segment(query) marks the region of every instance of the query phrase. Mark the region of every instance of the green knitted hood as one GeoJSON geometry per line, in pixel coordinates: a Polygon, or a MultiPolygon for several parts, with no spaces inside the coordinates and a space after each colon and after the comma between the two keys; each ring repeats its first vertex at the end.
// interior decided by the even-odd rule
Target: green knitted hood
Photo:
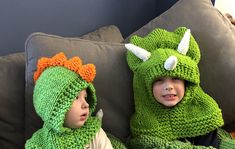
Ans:
{"type": "Polygon", "coordinates": [[[173,140],[179,138],[192,137],[205,134],[223,125],[223,121],[221,111],[215,101],[200,88],[200,76],[198,67],[198,63],[200,60],[200,50],[198,45],[192,35],[189,36],[188,51],[176,50],[182,47],[178,46],[183,40],[184,35],[186,32],[187,28],[181,27],[172,32],[161,29],[155,29],[150,34],[143,38],[134,35],[129,42],[139,47],[136,51],[127,51],[127,62],[134,75],[133,81],[133,85],[135,105],[135,112],[130,122],[131,130],[133,137],[144,135],[156,136],[163,139],[173,140]],[[165,107],[156,101],[152,92],[152,86],[155,80],[160,77],[176,77],[187,81],[186,85],[185,94],[180,103],[171,108],[165,107]],[[146,50],[145,55],[141,54],[141,48],[146,50]]]}
{"type": "MultiPolygon", "coordinates": [[[[85,145],[89,143],[101,127],[101,122],[98,118],[91,116],[95,109],[97,101],[94,86],[89,82],[81,77],[74,69],[65,65],[67,67],[61,66],[50,66],[44,69],[40,76],[37,80],[35,85],[33,99],[35,109],[37,113],[42,119],[44,122],[43,128],[42,128],[33,134],[32,138],[28,140],[25,147],[30,148],[84,148],[85,145]],[[64,127],[65,116],[74,101],[79,93],[86,88],[87,91],[87,101],[89,104],[90,113],[89,117],[83,126],[80,128],[75,129],[64,127]]],[[[37,69],[40,70],[40,68],[37,69]]]]}
{"type": "Polygon", "coordinates": [[[63,126],[65,117],[65,115],[68,111],[79,93],[83,90],[87,88],[90,94],[88,94],[88,99],[90,114],[94,112],[97,101],[96,100],[95,90],[92,84],[87,82],[83,80],[74,72],[67,69],[63,67],[52,67],[45,70],[41,76],[37,81],[35,86],[33,98],[35,109],[37,113],[42,119],[47,127],[52,129],[57,132],[63,132],[66,130],[63,126]]]}

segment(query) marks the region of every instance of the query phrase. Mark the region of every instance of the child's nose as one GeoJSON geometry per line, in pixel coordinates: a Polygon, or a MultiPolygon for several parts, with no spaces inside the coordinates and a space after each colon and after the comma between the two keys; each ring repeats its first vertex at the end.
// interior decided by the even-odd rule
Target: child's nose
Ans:
{"type": "Polygon", "coordinates": [[[168,86],[164,89],[169,91],[173,89],[173,87],[169,86],[168,86]]]}
{"type": "Polygon", "coordinates": [[[83,102],[82,108],[89,108],[89,105],[86,100],[83,102]]]}
{"type": "Polygon", "coordinates": [[[169,91],[173,89],[173,84],[172,86],[171,80],[166,80],[164,89],[169,91]]]}

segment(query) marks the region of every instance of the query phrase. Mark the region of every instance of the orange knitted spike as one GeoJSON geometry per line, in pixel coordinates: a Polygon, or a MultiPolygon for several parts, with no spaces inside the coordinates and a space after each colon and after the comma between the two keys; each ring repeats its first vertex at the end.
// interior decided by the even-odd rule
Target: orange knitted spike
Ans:
{"type": "Polygon", "coordinates": [[[82,62],[80,58],[78,57],[74,57],[70,59],[64,63],[64,66],[69,69],[77,73],[80,69],[82,66],[82,62]]]}
{"type": "Polygon", "coordinates": [[[49,64],[51,66],[63,66],[65,61],[67,60],[67,58],[63,52],[61,52],[57,54],[50,59],[49,64]]]}
{"type": "Polygon", "coordinates": [[[82,62],[80,58],[78,57],[74,57],[68,60],[67,59],[67,58],[63,52],[61,52],[50,58],[43,57],[38,60],[37,69],[37,70],[34,74],[33,78],[35,83],[40,76],[43,71],[47,68],[53,66],[59,66],[64,67],[72,71],[73,71],[79,75],[85,80],[88,82],[92,82],[94,80],[96,73],[95,66],[92,64],[82,65],[82,62]]]}
{"type": "Polygon", "coordinates": [[[80,76],[85,80],[88,82],[92,82],[94,79],[96,74],[96,70],[94,65],[92,64],[85,64],[87,65],[83,65],[82,68],[79,72],[80,76]]]}
{"type": "Polygon", "coordinates": [[[41,73],[38,71],[37,70],[34,74],[33,78],[34,80],[35,83],[36,81],[39,77],[41,73]]]}
{"type": "Polygon", "coordinates": [[[50,59],[48,58],[42,57],[41,60],[40,58],[37,66],[37,69],[43,69],[49,66],[48,65],[50,59]]]}
{"type": "Polygon", "coordinates": [[[43,70],[47,68],[49,64],[49,60],[51,59],[44,57],[43,57],[39,59],[38,62],[37,66],[37,70],[34,74],[34,81],[36,81],[39,77],[43,70]]]}
{"type": "Polygon", "coordinates": [[[234,139],[235,139],[235,132],[231,132],[230,134],[231,134],[234,139]]]}

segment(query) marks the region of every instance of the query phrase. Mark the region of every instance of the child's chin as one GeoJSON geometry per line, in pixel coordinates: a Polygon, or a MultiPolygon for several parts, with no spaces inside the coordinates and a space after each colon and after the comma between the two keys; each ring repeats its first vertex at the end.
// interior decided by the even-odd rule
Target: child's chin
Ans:
{"type": "Polygon", "coordinates": [[[84,124],[85,123],[82,123],[78,124],[76,128],[81,128],[84,124]]]}
{"type": "Polygon", "coordinates": [[[72,127],[73,129],[77,129],[82,127],[84,125],[85,121],[84,122],[80,122],[73,125],[72,127]]]}
{"type": "Polygon", "coordinates": [[[168,103],[164,103],[163,105],[170,108],[171,107],[173,107],[178,103],[174,102],[166,102],[168,103]]]}

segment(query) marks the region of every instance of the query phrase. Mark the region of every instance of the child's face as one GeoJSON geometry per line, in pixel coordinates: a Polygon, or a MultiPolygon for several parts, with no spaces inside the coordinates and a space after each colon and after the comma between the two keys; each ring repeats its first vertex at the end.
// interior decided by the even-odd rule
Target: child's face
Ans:
{"type": "Polygon", "coordinates": [[[165,78],[161,78],[155,81],[153,85],[153,94],[156,100],[163,105],[167,106],[168,107],[172,107],[174,106],[181,101],[184,95],[185,91],[185,85],[184,80],[177,78],[163,77],[165,78]]]}
{"type": "Polygon", "coordinates": [[[82,90],[78,96],[77,96],[72,105],[70,109],[66,114],[65,119],[65,123],[63,124],[67,127],[72,128],[79,128],[84,125],[84,124],[89,116],[89,105],[86,100],[87,96],[87,94],[86,90],[82,90]]]}

